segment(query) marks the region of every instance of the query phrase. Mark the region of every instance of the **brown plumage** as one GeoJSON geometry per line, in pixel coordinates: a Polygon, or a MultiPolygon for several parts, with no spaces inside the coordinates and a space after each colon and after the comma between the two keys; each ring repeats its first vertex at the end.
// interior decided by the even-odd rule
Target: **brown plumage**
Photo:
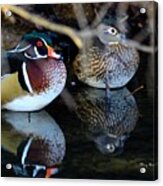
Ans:
{"type": "Polygon", "coordinates": [[[125,86],[130,80],[134,75],[137,70],[139,62],[139,55],[136,49],[120,43],[123,38],[121,34],[116,31],[114,35],[110,30],[110,26],[104,26],[97,30],[99,33],[98,38],[100,39],[95,40],[91,46],[85,48],[85,50],[81,51],[76,58],[73,65],[74,72],[79,80],[93,87],[101,88],[105,88],[106,84],[111,88],[117,88],[125,86]]]}
{"type": "Polygon", "coordinates": [[[43,59],[38,61],[27,63],[27,71],[32,88],[36,93],[41,93],[39,92],[45,91],[49,89],[54,86],[54,85],[58,83],[59,80],[55,79],[55,73],[56,69],[58,69],[58,73],[60,76],[60,81],[66,77],[65,74],[65,69],[63,69],[63,66],[62,61],[55,61],[54,59],[50,58],[48,59],[43,59]]]}
{"type": "Polygon", "coordinates": [[[132,94],[126,88],[122,88],[117,90],[110,91],[110,95],[106,95],[105,90],[95,89],[87,87],[82,89],[76,93],[74,95],[76,103],[76,113],[80,120],[83,121],[84,134],[87,134],[87,137],[95,142],[99,150],[103,153],[112,153],[113,149],[109,149],[111,145],[114,149],[114,151],[119,148],[123,148],[124,142],[128,137],[131,131],[133,131],[135,127],[139,114],[137,105],[135,100],[132,94]]]}

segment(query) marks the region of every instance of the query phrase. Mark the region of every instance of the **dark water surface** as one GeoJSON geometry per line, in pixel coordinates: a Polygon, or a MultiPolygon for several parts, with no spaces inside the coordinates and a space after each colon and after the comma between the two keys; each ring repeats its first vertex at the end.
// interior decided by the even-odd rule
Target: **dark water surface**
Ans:
{"type": "MultiPolygon", "coordinates": [[[[47,112],[53,117],[62,130],[65,137],[66,145],[66,152],[59,173],[54,176],[60,178],[72,178],[117,179],[136,179],[151,180],[155,178],[157,163],[156,164],[155,146],[155,124],[153,100],[149,98],[145,89],[142,89],[133,96],[125,87],[124,92],[120,89],[115,91],[119,93],[109,100],[114,105],[109,105],[110,110],[108,111],[102,104],[104,101],[104,90],[96,90],[85,86],[78,88],[73,88],[68,92],[76,102],[78,110],[74,110],[67,107],[61,96],[61,97],[57,99],[46,108],[47,112]],[[116,146],[114,152],[107,151],[106,144],[113,144],[116,146]],[[121,101],[124,95],[127,95],[128,103],[121,101]],[[146,168],[146,173],[140,173],[140,168],[146,168]],[[110,137],[109,133],[116,135],[116,138],[110,137]],[[112,117],[112,114],[118,117],[116,118],[112,117]],[[105,116],[107,111],[109,116],[105,116]],[[119,119],[121,123],[117,122],[119,116],[119,119]],[[117,141],[121,141],[116,145],[115,145],[117,141]],[[108,119],[108,123],[104,121],[108,119]],[[89,94],[86,96],[85,92],[89,94]],[[118,129],[120,125],[122,128],[118,129]],[[116,101],[118,98],[118,104],[116,101]],[[115,124],[111,124],[112,121],[115,124]]],[[[16,154],[16,144],[18,140],[18,145],[29,136],[30,133],[24,136],[20,136],[21,132],[16,129],[9,127],[2,121],[2,164],[12,163],[17,162],[16,157],[9,156],[9,152],[11,151],[16,154]],[[9,145],[9,141],[13,143],[9,145]]],[[[50,135],[48,124],[43,130],[43,137],[46,132],[50,135]]],[[[10,176],[4,168],[1,175],[10,176]]],[[[35,151],[35,157],[36,164],[39,155],[35,151]]],[[[36,134],[34,132],[40,129],[33,128],[31,133],[36,134]]],[[[12,127],[17,125],[16,122],[12,127]]],[[[46,156],[42,158],[50,158],[46,156]]],[[[10,119],[15,122],[17,121],[15,120],[10,119]]],[[[54,142],[52,138],[52,145],[54,142]]],[[[18,114],[17,118],[20,118],[18,114]]],[[[14,173],[10,174],[14,176],[14,173]]]]}
{"type": "MultiPolygon", "coordinates": [[[[104,154],[99,151],[93,140],[89,138],[91,134],[87,135],[87,131],[81,127],[82,125],[80,121],[69,112],[66,108],[62,107],[59,108],[55,111],[56,113],[55,119],[60,122],[62,128],[65,134],[67,145],[67,155],[63,164],[63,170],[59,177],[72,178],[82,178],[115,179],[145,179],[150,180],[156,174],[155,169],[157,165],[155,157],[154,135],[155,127],[153,122],[155,118],[152,113],[154,108],[153,104],[147,96],[145,91],[143,90],[135,96],[137,103],[140,115],[135,127],[129,134],[129,138],[125,142],[124,146],[118,154],[104,154]],[[140,173],[140,167],[145,167],[147,171],[144,175],[140,173]]],[[[134,124],[129,122],[131,126],[134,124]]],[[[86,124],[89,125],[89,123],[86,124]]]]}

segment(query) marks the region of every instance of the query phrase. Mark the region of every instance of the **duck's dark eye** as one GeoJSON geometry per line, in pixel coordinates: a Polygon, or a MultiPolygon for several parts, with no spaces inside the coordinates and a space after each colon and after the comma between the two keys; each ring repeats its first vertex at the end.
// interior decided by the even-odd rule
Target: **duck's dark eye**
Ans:
{"type": "Polygon", "coordinates": [[[41,41],[37,41],[36,44],[37,47],[43,47],[43,42],[41,41]]]}
{"type": "Polygon", "coordinates": [[[112,27],[111,26],[108,30],[109,33],[113,35],[116,35],[118,33],[116,29],[112,27]]]}
{"type": "Polygon", "coordinates": [[[40,55],[47,55],[48,51],[46,47],[44,46],[40,47],[37,47],[37,50],[40,55]]]}
{"type": "Polygon", "coordinates": [[[107,146],[106,147],[109,152],[112,153],[115,151],[115,147],[114,144],[107,144],[107,146]]]}
{"type": "Polygon", "coordinates": [[[46,47],[44,42],[41,40],[37,40],[35,43],[35,45],[39,54],[42,55],[47,55],[48,51],[47,52],[47,47],[46,47]]]}
{"type": "Polygon", "coordinates": [[[112,28],[111,30],[111,34],[112,32],[113,34],[116,33],[116,30],[112,28]]]}

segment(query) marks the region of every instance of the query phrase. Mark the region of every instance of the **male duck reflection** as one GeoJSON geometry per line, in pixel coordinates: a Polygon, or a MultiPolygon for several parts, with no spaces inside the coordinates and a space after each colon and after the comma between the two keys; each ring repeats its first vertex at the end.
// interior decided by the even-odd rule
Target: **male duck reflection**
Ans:
{"type": "Polygon", "coordinates": [[[14,49],[7,52],[6,56],[8,60],[8,63],[3,63],[2,67],[1,90],[1,96],[2,108],[15,111],[33,111],[41,109],[48,104],[60,94],[64,87],[66,82],[66,77],[67,75],[65,66],[63,62],[62,50],[56,43],[52,43],[51,37],[46,33],[39,32],[33,31],[33,32],[25,34],[22,39],[19,43],[14,49]]]}
{"type": "MultiPolygon", "coordinates": [[[[58,125],[50,115],[44,111],[39,112],[31,113],[31,120],[29,124],[28,113],[8,112],[2,112],[2,148],[9,152],[14,154],[18,159],[17,163],[12,164],[12,170],[16,176],[37,177],[49,177],[57,173],[60,165],[65,155],[65,139],[64,135],[62,131],[58,125]]],[[[2,164],[11,163],[12,163],[12,159],[6,160],[7,156],[2,156],[2,164]]]]}
{"type": "Polygon", "coordinates": [[[89,138],[94,141],[100,151],[105,154],[112,153],[117,153],[123,150],[124,144],[130,133],[134,128],[136,124],[139,115],[137,105],[135,100],[131,93],[126,88],[110,91],[108,96],[106,100],[106,94],[105,90],[89,88],[86,88],[81,91],[76,93],[75,98],[77,106],[76,108],[76,112],[79,118],[84,122],[84,126],[85,130],[84,130],[89,138]]]}
{"type": "Polygon", "coordinates": [[[119,88],[125,86],[129,82],[136,72],[138,68],[139,62],[139,55],[136,49],[131,47],[126,44],[126,40],[124,34],[120,33],[116,28],[109,25],[102,24],[97,27],[97,36],[98,36],[97,40],[94,40],[92,46],[88,45],[86,41],[86,46],[85,53],[81,52],[75,59],[73,64],[74,72],[79,80],[88,85],[94,87],[99,88],[103,88],[107,87],[112,88],[119,88]]]}

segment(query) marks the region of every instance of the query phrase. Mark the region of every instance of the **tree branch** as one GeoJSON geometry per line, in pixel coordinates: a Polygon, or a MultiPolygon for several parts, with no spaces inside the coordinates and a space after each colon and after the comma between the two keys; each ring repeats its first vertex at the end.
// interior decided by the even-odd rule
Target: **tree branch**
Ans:
{"type": "MultiPolygon", "coordinates": [[[[78,31],[67,26],[59,24],[53,23],[39,16],[28,12],[22,8],[17,6],[11,5],[1,5],[2,9],[7,9],[23,18],[28,21],[32,23],[43,27],[52,31],[53,31],[66,35],[72,39],[72,40],[76,45],[79,49],[84,48],[82,39],[87,39],[87,38],[91,39],[92,37],[97,36],[97,29],[91,29],[89,28],[78,31]]],[[[134,40],[127,40],[121,42],[128,45],[129,46],[134,47],[141,51],[149,53],[153,53],[158,49],[154,49],[154,47],[150,46],[143,45],[140,43],[134,40]]],[[[99,14],[100,19],[104,16],[109,7],[109,5],[105,7],[102,7],[100,11],[101,12],[103,11],[101,10],[106,10],[104,12],[99,14]]],[[[82,13],[83,9],[80,9],[83,7],[77,6],[74,8],[77,9],[81,11],[82,13]]],[[[92,26],[98,22],[98,19],[96,18],[93,23],[92,26]]],[[[86,19],[85,22],[86,24],[86,19]]]]}
{"type": "Polygon", "coordinates": [[[9,10],[23,18],[28,21],[37,25],[39,25],[43,27],[52,31],[58,32],[59,33],[64,34],[70,37],[74,42],[77,46],[78,48],[82,48],[82,42],[80,38],[75,30],[67,26],[59,24],[53,23],[37,15],[33,14],[32,14],[28,12],[22,8],[12,5],[2,5],[1,7],[9,10]]]}

